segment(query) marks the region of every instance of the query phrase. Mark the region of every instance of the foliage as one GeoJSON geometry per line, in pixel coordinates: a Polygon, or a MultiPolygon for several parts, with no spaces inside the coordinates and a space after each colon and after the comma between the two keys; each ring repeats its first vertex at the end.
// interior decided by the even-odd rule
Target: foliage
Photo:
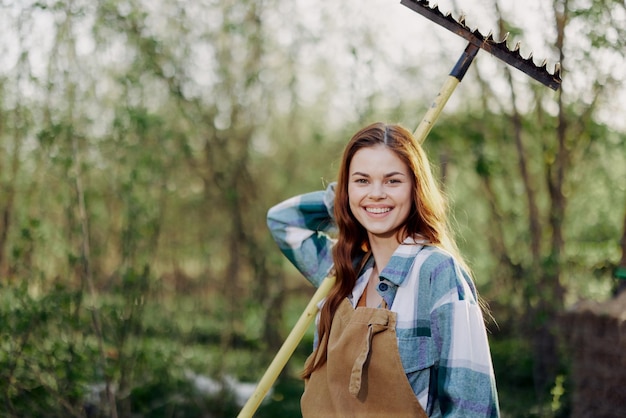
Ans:
{"type": "MultiPolygon", "coordinates": [[[[34,297],[25,285],[3,285],[0,312],[2,324],[2,349],[0,353],[1,378],[0,390],[3,400],[2,416],[18,417],[45,416],[111,416],[111,411],[104,394],[106,376],[113,376],[117,383],[113,388],[117,398],[117,413],[121,416],[139,415],[149,417],[174,416],[200,416],[208,413],[231,417],[238,408],[232,393],[203,387],[193,376],[215,376],[224,362],[232,372],[244,377],[252,370],[262,367],[255,358],[258,347],[242,336],[242,347],[225,356],[219,350],[220,320],[214,316],[191,317],[185,308],[190,302],[198,305],[201,301],[188,299],[184,304],[163,296],[161,301],[149,300],[143,285],[128,277],[123,284],[124,292],[116,291],[102,301],[98,308],[103,319],[103,333],[108,336],[105,342],[105,363],[101,364],[98,343],[93,333],[90,312],[80,308],[80,293],[58,286],[43,297],[34,297]],[[146,314],[137,313],[137,306],[144,306],[146,314]]],[[[257,378],[249,374],[248,379],[257,378]]]]}
{"type": "MultiPolygon", "coordinates": [[[[120,334],[107,341],[106,371],[100,370],[97,343],[92,335],[89,312],[84,312],[70,332],[66,313],[71,311],[73,293],[60,287],[42,299],[29,296],[24,286],[4,286],[1,319],[10,326],[1,338],[7,344],[23,343],[19,347],[3,346],[1,386],[5,407],[2,416],[100,416],[108,412],[102,398],[104,372],[116,377],[126,372],[132,374],[133,386],[126,394],[118,393],[118,413],[123,416],[123,402],[130,402],[130,413],[147,417],[190,417],[211,414],[215,416],[234,416],[240,407],[236,402],[232,392],[207,392],[194,376],[217,376],[221,363],[228,364],[228,370],[248,382],[255,382],[268,362],[259,361],[257,344],[246,337],[252,329],[240,336],[238,348],[220,353],[220,317],[211,314],[211,307],[217,300],[204,301],[196,297],[187,297],[182,300],[160,295],[144,301],[144,314],[135,318],[131,333],[125,337],[128,342],[120,347],[120,334]]],[[[529,341],[496,333],[490,341],[502,402],[501,406],[506,416],[528,416],[529,405],[536,407],[532,371],[533,356],[529,341]]],[[[279,380],[270,397],[259,409],[258,416],[299,416],[299,401],[304,383],[297,377],[312,343],[310,334],[299,346],[287,369],[287,373],[279,380]]],[[[129,322],[129,304],[120,296],[106,299],[99,308],[103,318],[112,320],[104,331],[112,335],[113,331],[128,328],[114,322],[129,322]]],[[[307,302],[301,298],[288,313],[291,322],[295,320],[297,306],[307,302]]],[[[126,288],[132,292],[138,289],[130,284],[126,288]]]]}
{"type": "Polygon", "coordinates": [[[44,416],[50,411],[58,411],[59,416],[74,414],[86,392],[85,386],[89,379],[93,379],[98,371],[94,369],[91,359],[97,350],[94,339],[81,334],[82,322],[76,315],[81,296],[80,292],[70,291],[58,285],[41,298],[34,298],[28,294],[26,282],[18,286],[3,286],[0,318],[2,325],[2,350],[0,351],[1,389],[6,411],[11,416],[44,416]]]}

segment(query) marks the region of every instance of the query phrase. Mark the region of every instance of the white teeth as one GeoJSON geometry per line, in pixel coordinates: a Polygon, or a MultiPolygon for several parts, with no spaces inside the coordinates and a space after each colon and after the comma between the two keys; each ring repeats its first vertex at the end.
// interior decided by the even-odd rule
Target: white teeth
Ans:
{"type": "Polygon", "coordinates": [[[369,208],[369,207],[365,209],[370,213],[374,213],[377,214],[389,212],[392,209],[390,208],[369,208]]]}

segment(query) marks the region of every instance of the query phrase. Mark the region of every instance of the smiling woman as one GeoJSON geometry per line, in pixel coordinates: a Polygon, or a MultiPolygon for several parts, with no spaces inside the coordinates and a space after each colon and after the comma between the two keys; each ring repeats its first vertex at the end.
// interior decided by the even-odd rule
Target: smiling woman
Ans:
{"type": "Polygon", "coordinates": [[[425,153],[409,131],[399,126],[374,123],[354,134],[344,151],[337,182],[322,191],[297,196],[270,208],[268,215],[268,226],[284,254],[317,287],[328,274],[336,275],[335,284],[324,301],[318,319],[314,351],[304,365],[305,390],[301,400],[303,417],[394,416],[418,417],[463,416],[488,417],[500,416],[489,347],[477,293],[469,271],[458,252],[448,227],[445,200],[434,179],[425,153]],[[338,229],[337,241],[329,236],[338,229]]]}
{"type": "Polygon", "coordinates": [[[365,306],[375,308],[381,303],[381,298],[376,289],[379,279],[379,272],[383,270],[399,243],[398,236],[412,208],[412,188],[413,182],[407,165],[392,151],[384,145],[378,145],[360,149],[354,156],[350,164],[350,179],[348,187],[348,192],[350,209],[355,218],[367,232],[369,244],[376,260],[365,291],[359,301],[358,306],[365,306]]]}
{"type": "MultiPolygon", "coordinates": [[[[370,243],[375,242],[384,245],[391,238],[389,246],[391,250],[395,249],[397,242],[395,236],[407,217],[411,209],[412,189],[412,182],[407,165],[393,152],[383,145],[373,147],[363,148],[355,154],[350,165],[350,179],[348,190],[350,208],[357,221],[367,230],[370,243]]],[[[378,267],[385,268],[380,262],[378,267]]]]}

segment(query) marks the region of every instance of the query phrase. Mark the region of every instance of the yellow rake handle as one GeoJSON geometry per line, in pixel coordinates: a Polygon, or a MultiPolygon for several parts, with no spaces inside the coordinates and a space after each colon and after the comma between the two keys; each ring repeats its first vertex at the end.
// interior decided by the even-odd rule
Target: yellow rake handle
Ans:
{"type": "Polygon", "coordinates": [[[460,80],[450,74],[446,80],[438,95],[434,100],[424,116],[422,120],[414,132],[413,136],[420,144],[424,141],[430,131],[438,118],[443,108],[457,86],[460,82],[460,80]]]}
{"type": "Polygon", "coordinates": [[[437,96],[432,103],[414,133],[414,138],[421,144],[425,139],[438,118],[448,100],[456,88],[463,78],[465,74],[479,50],[479,47],[469,43],[454,67],[449,74],[445,82],[437,96]]]}
{"type": "Polygon", "coordinates": [[[335,277],[326,277],[321,284],[311,299],[268,368],[259,382],[254,392],[248,400],[240,412],[237,418],[251,418],[270,389],[295,350],[297,346],[316,316],[318,311],[318,303],[325,298],[335,282],[335,277]]]}

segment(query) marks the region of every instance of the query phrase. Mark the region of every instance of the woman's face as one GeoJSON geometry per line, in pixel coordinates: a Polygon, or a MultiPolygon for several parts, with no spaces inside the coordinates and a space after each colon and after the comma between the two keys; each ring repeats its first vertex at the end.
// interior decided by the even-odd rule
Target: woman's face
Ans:
{"type": "Polygon", "coordinates": [[[348,188],[348,196],[350,208],[357,220],[367,231],[370,239],[394,237],[399,228],[403,226],[409,215],[412,205],[412,198],[413,178],[406,164],[392,151],[382,144],[372,147],[362,148],[354,155],[349,167],[348,188]]]}

